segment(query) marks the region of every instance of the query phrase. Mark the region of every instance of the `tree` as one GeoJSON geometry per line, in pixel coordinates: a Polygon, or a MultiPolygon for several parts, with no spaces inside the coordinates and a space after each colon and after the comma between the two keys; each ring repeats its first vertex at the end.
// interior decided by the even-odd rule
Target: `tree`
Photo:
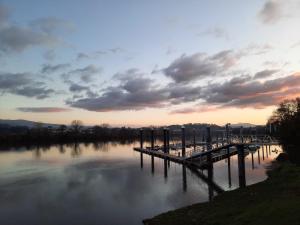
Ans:
{"type": "Polygon", "coordinates": [[[75,134],[79,134],[81,132],[83,125],[82,121],[78,120],[74,120],[71,122],[71,126],[72,130],[75,134]]]}
{"type": "Polygon", "coordinates": [[[276,131],[280,139],[283,144],[293,144],[300,145],[300,98],[290,100],[286,100],[279,104],[278,108],[274,111],[272,115],[269,119],[267,125],[272,125],[277,128],[276,131]]]}

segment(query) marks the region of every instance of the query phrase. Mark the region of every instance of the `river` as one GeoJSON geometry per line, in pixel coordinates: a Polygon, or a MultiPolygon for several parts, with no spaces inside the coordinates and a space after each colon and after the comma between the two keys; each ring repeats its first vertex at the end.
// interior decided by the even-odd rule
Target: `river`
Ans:
{"type": "MultiPolygon", "coordinates": [[[[208,184],[188,169],[183,169],[182,165],[170,163],[166,174],[164,168],[164,160],[155,158],[153,166],[151,166],[151,156],[143,155],[143,163],[141,168],[140,153],[133,151],[133,147],[137,147],[139,143],[124,144],[112,143],[100,143],[96,144],[76,144],[35,148],[18,148],[0,152],[0,224],[7,225],[80,225],[117,225],[122,224],[135,225],[142,224],[142,220],[170,210],[195,203],[208,201],[216,195],[216,191],[210,191],[208,184]]],[[[247,185],[259,182],[267,178],[266,173],[266,167],[282,149],[278,146],[271,146],[270,150],[265,149],[262,155],[262,148],[258,157],[258,151],[253,154],[253,165],[251,154],[247,155],[245,160],[247,185]]],[[[213,177],[214,182],[225,190],[232,190],[239,187],[237,156],[232,156],[230,160],[230,172],[229,174],[227,158],[214,164],[213,177]]],[[[202,174],[207,175],[206,170],[202,174]]]]}

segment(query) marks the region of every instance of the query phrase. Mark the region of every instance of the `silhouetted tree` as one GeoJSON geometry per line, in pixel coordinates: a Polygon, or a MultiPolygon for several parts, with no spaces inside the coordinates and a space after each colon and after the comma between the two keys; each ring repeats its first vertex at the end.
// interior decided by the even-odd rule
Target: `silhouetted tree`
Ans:
{"type": "Polygon", "coordinates": [[[279,106],[273,113],[271,117],[269,118],[267,126],[272,126],[272,131],[279,136],[280,139],[283,144],[295,144],[300,145],[300,98],[295,98],[297,99],[287,100],[283,101],[279,106]]]}

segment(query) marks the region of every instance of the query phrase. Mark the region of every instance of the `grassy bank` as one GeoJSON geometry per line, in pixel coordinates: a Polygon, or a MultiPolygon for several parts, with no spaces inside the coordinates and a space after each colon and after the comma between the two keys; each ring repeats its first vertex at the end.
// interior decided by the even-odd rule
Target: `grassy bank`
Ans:
{"type": "Polygon", "coordinates": [[[269,172],[269,178],[263,182],[252,185],[245,188],[227,192],[218,196],[211,203],[202,203],[193,205],[159,215],[151,219],[144,220],[144,224],[149,225],[190,225],[194,224],[209,225],[267,225],[300,225],[300,167],[287,163],[277,164],[276,162],[272,171],[269,172]]]}

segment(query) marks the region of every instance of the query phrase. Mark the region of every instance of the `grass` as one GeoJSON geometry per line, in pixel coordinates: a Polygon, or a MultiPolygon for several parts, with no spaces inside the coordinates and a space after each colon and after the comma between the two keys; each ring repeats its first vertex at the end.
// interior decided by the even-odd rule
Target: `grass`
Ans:
{"type": "Polygon", "coordinates": [[[198,224],[205,225],[300,225],[300,167],[287,163],[274,163],[272,170],[268,172],[269,178],[264,181],[247,187],[243,189],[239,189],[232,191],[226,192],[216,197],[212,202],[196,204],[159,215],[151,219],[143,220],[144,224],[149,225],[194,225],[198,224]]]}

